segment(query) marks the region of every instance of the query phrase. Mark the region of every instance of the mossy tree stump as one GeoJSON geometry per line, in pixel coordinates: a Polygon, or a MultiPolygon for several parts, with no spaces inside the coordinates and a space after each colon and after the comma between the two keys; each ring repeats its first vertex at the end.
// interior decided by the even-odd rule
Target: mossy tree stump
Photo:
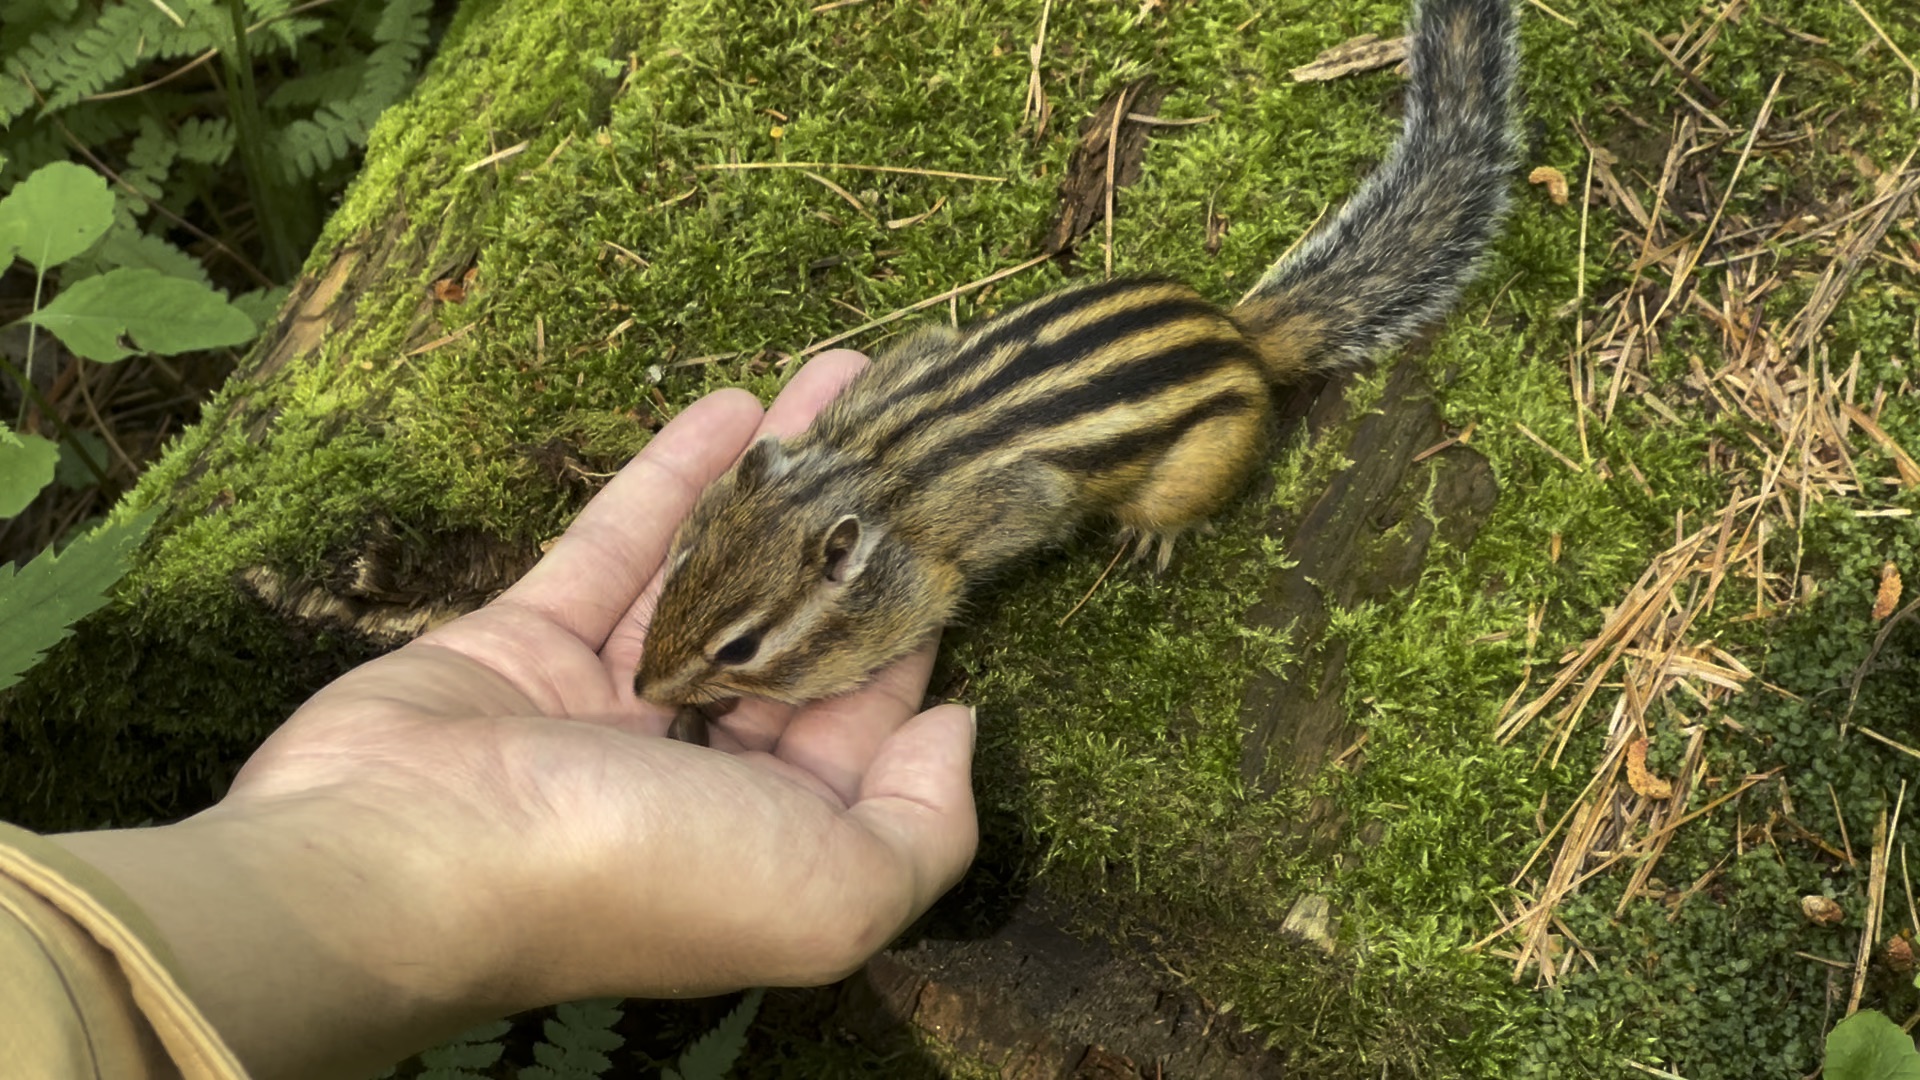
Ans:
{"type": "MultiPolygon", "coordinates": [[[[671,412],[721,384],[774,393],[799,346],[1063,245],[1052,228],[1076,138],[1065,118],[1097,116],[1101,100],[1138,101],[1135,72],[1152,71],[1154,110],[1194,125],[1131,127],[1112,240],[1117,270],[1174,275],[1228,301],[1351,186],[1395,133],[1381,113],[1399,93],[1391,75],[1301,89],[1279,77],[1291,62],[1345,36],[1344,27],[1300,22],[1242,35],[1236,8],[1133,33],[1132,11],[1070,8],[1053,12],[1043,111],[1022,114],[1031,12],[879,3],[815,13],[803,7],[497,0],[464,5],[424,83],[374,133],[365,170],[338,210],[282,312],[226,388],[135,494],[164,515],[120,599],[0,704],[0,812],[44,829],[183,815],[217,797],[245,754],[306,695],[352,664],[503,587],[671,412]],[[909,172],[833,171],[837,190],[798,170],[735,171],[714,166],[781,161],[882,164],[909,172]],[[1315,153],[1290,162],[1286,132],[1311,132],[1315,153]]],[[[1160,588],[1208,589],[1217,553],[1288,535],[1290,568],[1235,571],[1261,584],[1251,605],[1223,596],[1209,603],[1292,640],[1298,663],[1246,680],[1238,713],[1171,708],[1161,723],[1180,740],[1238,740],[1242,775],[1259,799],[1314,775],[1353,743],[1342,708],[1342,640],[1327,633],[1329,607],[1386,597],[1416,580],[1431,536],[1464,546],[1493,500],[1485,463],[1460,447],[1416,468],[1446,436],[1412,363],[1401,363],[1373,413],[1353,422],[1339,386],[1298,394],[1293,415],[1334,429],[1352,459],[1317,496],[1266,521],[1258,493],[1221,528],[1227,544],[1195,543],[1160,588]]],[[[876,963],[856,1001],[987,1059],[1030,1061],[1032,1077],[1157,1060],[1194,1075],[1270,1075],[1275,1060],[1194,989],[1085,934],[1070,890],[1009,899],[977,942],[920,941],[876,963]],[[1016,969],[1053,973],[1011,991],[1016,969]]],[[[966,321],[1096,271],[1104,224],[1079,252],[966,296],[945,313],[966,321]]],[[[1072,603],[1063,581],[1048,568],[1005,586],[1013,595],[1072,603]]],[[[1000,679],[1051,650],[1037,632],[1001,658],[1000,679]]],[[[983,757],[982,790],[1013,789],[1003,746],[983,757]]],[[[1300,835],[1326,843],[1342,823],[1325,809],[1300,835]]],[[[1178,633],[1174,620],[1133,619],[1153,633],[1178,633]]],[[[1285,945],[1318,964],[1317,945],[1285,945]]]]}

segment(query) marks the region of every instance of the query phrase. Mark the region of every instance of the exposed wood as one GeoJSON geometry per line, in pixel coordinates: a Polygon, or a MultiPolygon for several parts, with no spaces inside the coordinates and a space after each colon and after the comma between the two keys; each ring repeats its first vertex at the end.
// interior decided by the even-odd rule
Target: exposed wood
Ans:
{"type": "MultiPolygon", "coordinates": [[[[1326,637],[1334,608],[1388,598],[1416,583],[1436,532],[1450,545],[1466,546],[1489,517],[1499,492],[1489,466],[1479,454],[1458,443],[1424,457],[1421,453],[1448,437],[1413,361],[1404,359],[1393,369],[1376,410],[1359,422],[1344,456],[1355,463],[1335,476],[1323,494],[1295,521],[1273,519],[1269,529],[1292,537],[1287,556],[1296,564],[1276,578],[1248,616],[1248,624],[1291,633],[1294,648],[1306,658],[1288,671],[1255,675],[1243,696],[1242,716],[1247,728],[1242,757],[1242,776],[1266,792],[1310,777],[1356,741],[1345,707],[1347,642],[1326,637]],[[1429,492],[1440,519],[1439,529],[1419,508],[1429,492]]],[[[1316,431],[1338,422],[1347,412],[1342,386],[1336,384],[1313,397],[1305,421],[1316,431]]],[[[1313,820],[1302,826],[1318,842],[1332,842],[1339,827],[1320,802],[1313,820]]]]}
{"type": "MultiPolygon", "coordinates": [[[[1081,236],[1086,235],[1105,214],[1110,133],[1115,130],[1116,111],[1124,109],[1131,113],[1152,115],[1168,92],[1148,78],[1123,87],[1108,96],[1097,110],[1082,123],[1078,141],[1059,186],[1059,208],[1041,248],[1049,255],[1069,251],[1081,236]]],[[[1113,188],[1125,187],[1138,180],[1152,125],[1138,122],[1119,123],[1113,149],[1113,188]]]]}
{"type": "Polygon", "coordinates": [[[1254,1080],[1285,1075],[1281,1057],[1212,1009],[1168,971],[1100,943],[1084,941],[1062,928],[1060,912],[1048,901],[1029,896],[991,936],[969,941],[923,940],[880,956],[840,987],[834,1022],[856,1038],[884,1044],[890,1028],[905,1023],[958,1052],[999,1066],[1003,1080],[1101,1080],[1110,1076],[1254,1080]]]}

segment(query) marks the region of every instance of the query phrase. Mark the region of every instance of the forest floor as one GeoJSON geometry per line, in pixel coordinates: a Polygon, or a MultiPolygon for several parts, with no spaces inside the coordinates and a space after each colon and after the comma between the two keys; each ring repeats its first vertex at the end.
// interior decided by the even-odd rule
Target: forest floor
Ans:
{"type": "MultiPolygon", "coordinates": [[[[1166,572],[1108,564],[1111,540],[1093,534],[997,584],[949,637],[933,691],[977,706],[984,851],[975,871],[915,939],[988,938],[1033,897],[1065,933],[1114,948],[1303,1076],[1797,1078],[1818,1068],[1824,1032],[1855,1007],[1920,1020],[1911,949],[1920,930],[1908,850],[1920,846],[1920,388],[1919,21],[1893,4],[1583,0],[1522,5],[1527,171],[1507,233],[1463,306],[1397,369],[1363,374],[1285,440],[1267,477],[1166,572]],[[1429,529],[1405,585],[1326,598],[1323,628],[1259,618],[1300,556],[1295,528],[1347,473],[1367,423],[1405,395],[1431,400],[1440,434],[1408,460],[1415,497],[1376,525],[1387,538],[1429,529]],[[1246,748],[1260,683],[1338,668],[1343,740],[1305,771],[1246,748]],[[1452,533],[1441,462],[1470,453],[1499,492],[1468,533],[1452,533]]],[[[913,321],[888,317],[953,291],[917,317],[970,320],[1106,267],[1179,277],[1226,301],[1349,191],[1395,134],[1400,84],[1389,69],[1297,83],[1286,73],[1358,34],[1394,35],[1401,4],[1210,1],[1090,7],[1020,5],[830,4],[775,13],[741,1],[636,7],[630,22],[589,4],[463,10],[419,93],[389,114],[315,258],[308,286],[374,235],[400,256],[332,336],[284,371],[256,356],[135,492],[179,503],[133,581],[139,628],[80,635],[111,661],[170,621],[197,634],[188,652],[292,657],[272,691],[290,702],[369,647],[334,627],[275,644],[256,596],[219,585],[257,567],[324,589],[367,544],[486,535],[529,552],[667,415],[722,384],[772,393],[803,356],[836,339],[870,351],[913,321]],[[1132,151],[1138,170],[1069,260],[1040,260],[1080,120],[1149,73],[1160,96],[1132,151]],[[562,57],[537,102],[523,88],[528,57],[562,57]],[[256,455],[235,416],[270,417],[274,435],[256,455]],[[459,282],[460,300],[423,301],[434,281],[459,282]],[[901,165],[902,172],[744,165],[901,165]]],[[[259,729],[258,702],[207,701],[169,674],[142,702],[171,719],[137,740],[202,739],[153,812],[201,799],[259,729]]],[[[901,1075],[905,1065],[858,1039],[816,1038],[819,999],[773,996],[743,1075],[901,1075]]],[[[715,1013],[700,1008],[631,1022],[631,1063],[656,1066],[715,1013]]],[[[88,661],[64,654],[14,707],[62,716],[88,661]]],[[[988,1074],[923,1030],[909,1039],[917,1069],[988,1074]]],[[[99,407],[110,418],[177,392],[166,370],[123,380],[148,397],[99,407]]],[[[48,508],[37,537],[100,507],[48,508]]],[[[60,813],[128,814],[105,797],[60,813]]]]}

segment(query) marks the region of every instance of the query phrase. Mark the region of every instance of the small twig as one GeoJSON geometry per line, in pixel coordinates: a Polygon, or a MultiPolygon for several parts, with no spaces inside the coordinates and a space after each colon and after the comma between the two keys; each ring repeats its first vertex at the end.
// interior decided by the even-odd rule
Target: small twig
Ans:
{"type": "Polygon", "coordinates": [[[1586,421],[1588,406],[1582,393],[1580,380],[1581,358],[1584,345],[1584,308],[1586,281],[1585,269],[1587,254],[1589,218],[1596,154],[1589,150],[1582,197],[1578,251],[1576,259],[1575,346],[1570,358],[1568,371],[1571,384],[1576,425],[1581,445],[1583,460],[1592,460],[1586,421]]]}
{"type": "Polygon", "coordinates": [[[1811,961],[1841,970],[1850,970],[1852,966],[1850,962],[1836,960],[1801,951],[1795,951],[1793,955],[1811,961]]]}
{"type": "Polygon", "coordinates": [[[1893,222],[1903,215],[1907,204],[1920,189],[1920,171],[1906,172],[1914,156],[1911,152],[1901,166],[1901,180],[1893,189],[1893,196],[1871,221],[1840,244],[1801,311],[1791,319],[1782,352],[1790,357],[1808,347],[1837,308],[1854,275],[1887,233],[1893,222]]]}
{"type": "Polygon", "coordinates": [[[1855,725],[1854,729],[1885,745],[1920,760],[1920,751],[1879,733],[1874,730],[1863,725],[1855,725]]]}
{"type": "Polygon", "coordinates": [[[79,102],[99,102],[137,95],[159,87],[189,73],[216,58],[221,53],[217,47],[207,50],[189,62],[144,84],[129,88],[92,94],[80,98],[79,102]]]}
{"type": "Polygon", "coordinates": [[[1842,722],[1841,728],[1843,735],[1855,710],[1861,684],[1894,628],[1920,609],[1920,593],[1916,597],[1883,623],[1872,644],[1866,657],[1856,670],[1851,680],[1847,713],[1842,722]]]}
{"type": "Polygon", "coordinates": [[[1858,864],[1852,852],[1845,820],[1837,799],[1837,793],[1830,781],[1827,785],[1833,805],[1841,835],[1846,859],[1850,868],[1858,864]]]}
{"type": "Polygon", "coordinates": [[[1122,90],[1120,99],[1116,100],[1113,116],[1108,130],[1104,197],[1105,277],[1110,280],[1113,275],[1113,239],[1118,137],[1121,122],[1137,92],[1137,87],[1122,90]]]}
{"type": "Polygon", "coordinates": [[[1651,1066],[1626,1058],[1621,1058],[1622,1063],[1647,1074],[1656,1077],[1660,1080],[1686,1080],[1686,1078],[1670,1071],[1651,1066]]]}
{"type": "Polygon", "coordinates": [[[145,202],[149,208],[223,253],[263,288],[273,288],[275,283],[248,260],[219,240],[171,210],[122,178],[77,137],[58,115],[48,117],[56,125],[68,142],[102,173],[126,191],[145,202]]]}
{"type": "Polygon", "coordinates": [[[1537,9],[1570,27],[1578,27],[1577,21],[1551,8],[1541,0],[1527,0],[1537,9]]]}
{"type": "MultiPolygon", "coordinates": [[[[213,48],[207,50],[186,64],[148,82],[134,87],[91,94],[79,98],[78,102],[98,102],[136,95],[161,86],[198,68],[220,55],[221,49],[213,48]]],[[[249,36],[270,24],[334,2],[336,0],[311,0],[305,3],[255,23],[246,29],[249,36]]]]}
{"type": "Polygon", "coordinates": [[[1920,906],[1916,902],[1911,878],[1908,872],[1906,848],[1903,844],[1901,851],[1901,867],[1906,896],[1909,907],[1910,922],[1914,937],[1920,940],[1920,906]]]}
{"type": "Polygon", "coordinates": [[[1569,468],[1577,473],[1584,473],[1586,468],[1555,448],[1520,422],[1516,421],[1514,426],[1523,436],[1536,443],[1569,468]]]}
{"type": "Polygon", "coordinates": [[[1682,255],[1673,275],[1667,294],[1650,322],[1658,324],[1677,297],[1708,247],[1749,159],[1758,137],[1768,121],[1785,74],[1783,70],[1775,79],[1760,108],[1736,163],[1735,169],[1698,244],[1682,255]]]}
{"type": "Polygon", "coordinates": [[[846,189],[821,174],[808,170],[801,170],[802,174],[826,187],[849,205],[859,214],[871,223],[878,224],[878,220],[859,199],[846,189]]]}
{"type": "Polygon", "coordinates": [[[467,336],[477,324],[469,323],[448,334],[403,353],[402,358],[410,358],[430,352],[461,339],[467,336]]]}
{"type": "Polygon", "coordinates": [[[922,213],[904,218],[892,219],[885,222],[886,229],[897,230],[907,228],[925,221],[940,210],[947,203],[947,197],[943,194],[931,207],[922,213]]]}
{"type": "Polygon", "coordinates": [[[138,466],[124,450],[101,415],[91,395],[87,369],[83,366],[77,374],[76,381],[90,419],[94,422],[96,429],[107,445],[119,458],[130,474],[137,477],[140,471],[138,466]]]}
{"type": "Polygon", "coordinates": [[[643,270],[650,269],[650,262],[629,249],[617,243],[603,238],[602,244],[630,260],[637,266],[643,270]]]}
{"type": "Polygon", "coordinates": [[[530,140],[524,140],[516,144],[494,152],[461,168],[463,174],[471,173],[489,165],[495,164],[519,155],[527,150],[531,144],[530,140]]]}
{"type": "MultiPolygon", "coordinates": [[[[1850,1016],[1857,1012],[1865,987],[1868,964],[1877,941],[1879,925],[1883,907],[1891,840],[1887,810],[1883,808],[1877,818],[1870,855],[1870,873],[1868,887],[1868,906],[1864,916],[1859,946],[1854,964],[1852,986],[1845,1015],[1850,1016]]],[[[1901,793],[1903,798],[1905,788],[1903,784],[1901,793]]]]}
{"type": "Polygon", "coordinates": [[[1128,112],[1125,117],[1128,121],[1150,126],[1188,126],[1206,123],[1218,118],[1221,114],[1217,112],[1198,117],[1188,118],[1167,118],[1140,113],[1128,112]]]}
{"type": "MultiPolygon", "coordinates": [[[[1549,890],[1554,894],[1542,899],[1541,904],[1556,903],[1582,884],[1627,858],[1640,853],[1643,847],[1695,820],[1742,794],[1758,783],[1777,777],[1782,770],[1777,768],[1766,773],[1751,775],[1736,789],[1626,846],[1604,861],[1555,890],[1549,890]]],[[[1500,927],[1467,947],[1467,952],[1477,952],[1534,915],[1540,908],[1536,907],[1509,920],[1500,927]]]]}
{"type": "Polygon", "coordinates": [[[923,309],[975,290],[1050,260],[1053,256],[1049,254],[1042,254],[1024,262],[901,308],[856,327],[809,345],[796,354],[782,361],[780,366],[786,366],[792,359],[808,356],[831,347],[865,332],[887,324],[923,309]]]}
{"type": "Polygon", "coordinates": [[[1119,546],[1110,562],[1083,596],[1057,623],[1057,627],[1063,627],[1092,597],[1114,568],[1129,545],[1123,541],[1119,546]]]}
{"type": "MultiPolygon", "coordinates": [[[[1288,258],[1322,223],[1331,205],[1323,203],[1314,220],[1307,229],[1298,235],[1271,265],[1276,266],[1285,263],[1288,258]]],[[[1243,304],[1262,288],[1265,278],[1263,274],[1243,295],[1239,302],[1243,304]]]]}
{"type": "Polygon", "coordinates": [[[839,169],[937,177],[1000,183],[1007,182],[1003,177],[916,168],[844,163],[800,162],[752,162],[748,163],[711,163],[695,165],[695,171],[738,171],[768,169],[839,169]]]}
{"type": "Polygon", "coordinates": [[[1857,0],[1848,0],[1851,5],[1869,25],[1880,39],[1900,60],[1910,72],[1910,85],[1909,108],[1920,108],[1920,68],[1916,68],[1915,64],[1899,46],[1893,42],[1880,25],[1857,0]]]}
{"type": "Polygon", "coordinates": [[[1041,68],[1041,61],[1044,51],[1050,15],[1051,0],[1044,0],[1040,23],[1035,40],[1029,49],[1030,68],[1026,99],[1023,105],[1022,124],[1030,117],[1039,118],[1043,130],[1047,112],[1041,68]]]}

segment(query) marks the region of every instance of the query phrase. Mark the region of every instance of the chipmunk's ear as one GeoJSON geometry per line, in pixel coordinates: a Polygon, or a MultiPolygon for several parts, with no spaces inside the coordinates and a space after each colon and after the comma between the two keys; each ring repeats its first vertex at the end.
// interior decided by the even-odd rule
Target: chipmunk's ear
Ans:
{"type": "Polygon", "coordinates": [[[845,583],[857,578],[864,568],[880,536],[879,528],[865,526],[857,515],[850,514],[842,517],[827,531],[823,544],[824,578],[835,583],[845,583]]]}
{"type": "Polygon", "coordinates": [[[765,436],[756,441],[739,460],[735,467],[735,478],[737,487],[743,491],[750,490],[784,473],[790,465],[790,459],[781,440],[773,436],[765,436]]]}

